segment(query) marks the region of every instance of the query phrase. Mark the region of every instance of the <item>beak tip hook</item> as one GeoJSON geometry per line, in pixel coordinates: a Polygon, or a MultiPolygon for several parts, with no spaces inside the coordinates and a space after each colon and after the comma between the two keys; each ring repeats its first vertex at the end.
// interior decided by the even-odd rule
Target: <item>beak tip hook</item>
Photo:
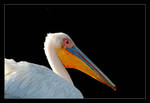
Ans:
{"type": "Polygon", "coordinates": [[[116,86],[112,88],[115,92],[117,89],[117,87],[116,86]]]}

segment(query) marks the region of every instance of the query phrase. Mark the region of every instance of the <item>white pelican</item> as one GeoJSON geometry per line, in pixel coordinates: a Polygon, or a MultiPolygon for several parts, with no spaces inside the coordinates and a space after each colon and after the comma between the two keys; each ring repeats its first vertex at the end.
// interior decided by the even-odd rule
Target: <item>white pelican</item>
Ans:
{"type": "Polygon", "coordinates": [[[116,88],[115,84],[111,82],[108,78],[92,61],[88,59],[88,57],[81,52],[77,47],[70,37],[67,34],[63,33],[49,33],[46,38],[44,45],[45,54],[52,69],[52,70],[46,67],[39,65],[22,61],[23,62],[18,62],[18,63],[11,59],[5,59],[5,98],[83,98],[83,96],[79,90],[75,87],[68,73],[65,68],[74,68],[83,72],[102,83],[105,84],[115,90],[116,90],[116,88]]]}

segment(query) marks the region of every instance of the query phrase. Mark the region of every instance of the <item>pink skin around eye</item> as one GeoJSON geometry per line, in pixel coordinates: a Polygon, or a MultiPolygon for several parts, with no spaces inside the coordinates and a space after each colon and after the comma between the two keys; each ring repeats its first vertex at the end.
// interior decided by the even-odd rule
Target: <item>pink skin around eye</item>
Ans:
{"type": "Polygon", "coordinates": [[[67,47],[71,47],[72,46],[72,42],[68,39],[64,39],[63,42],[64,46],[67,47]]]}

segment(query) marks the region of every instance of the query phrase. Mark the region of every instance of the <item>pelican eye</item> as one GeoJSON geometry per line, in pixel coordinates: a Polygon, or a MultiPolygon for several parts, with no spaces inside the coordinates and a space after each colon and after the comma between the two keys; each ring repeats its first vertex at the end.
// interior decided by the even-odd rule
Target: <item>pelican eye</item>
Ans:
{"type": "Polygon", "coordinates": [[[66,41],[66,44],[69,44],[69,41],[66,41]]]}
{"type": "Polygon", "coordinates": [[[63,45],[66,47],[71,48],[73,45],[74,44],[70,41],[72,40],[67,39],[63,39],[63,45]]]}

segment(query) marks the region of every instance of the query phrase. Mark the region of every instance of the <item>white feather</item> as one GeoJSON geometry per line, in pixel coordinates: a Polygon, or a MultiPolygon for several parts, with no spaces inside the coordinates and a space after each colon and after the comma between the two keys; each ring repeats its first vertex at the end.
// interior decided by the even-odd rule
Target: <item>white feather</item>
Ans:
{"type": "Polygon", "coordinates": [[[11,59],[5,59],[5,98],[83,98],[82,94],[81,93],[78,89],[68,82],[62,78],[60,77],[48,68],[47,67],[35,64],[22,61],[23,62],[18,62],[18,63],[11,59]]]}

